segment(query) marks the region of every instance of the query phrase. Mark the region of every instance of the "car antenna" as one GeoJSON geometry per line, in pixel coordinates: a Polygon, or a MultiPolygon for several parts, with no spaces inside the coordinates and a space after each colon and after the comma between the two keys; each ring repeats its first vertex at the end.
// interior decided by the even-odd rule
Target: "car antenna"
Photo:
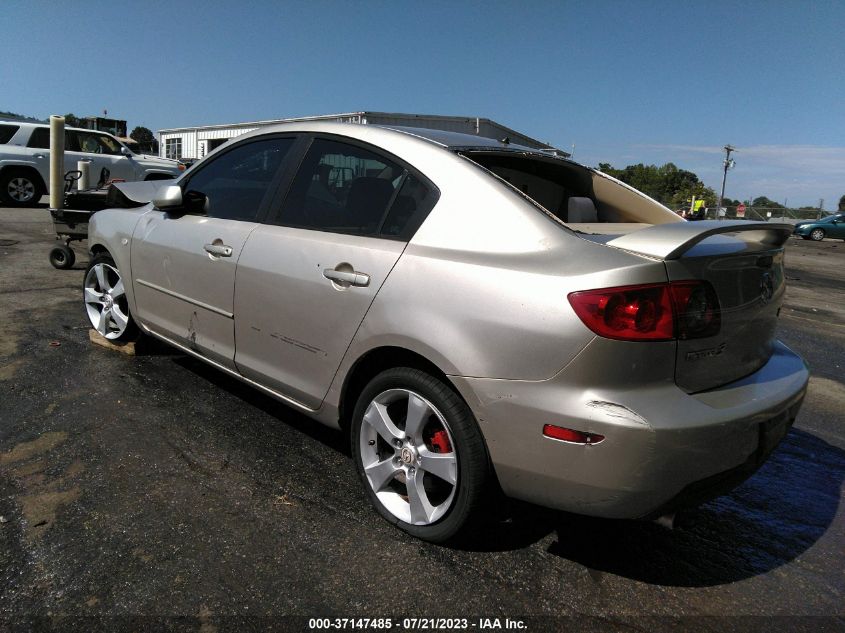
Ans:
{"type": "Polygon", "coordinates": [[[506,136],[502,139],[500,141],[502,144],[509,145],[511,141],[510,142],[510,138],[506,136]]]}

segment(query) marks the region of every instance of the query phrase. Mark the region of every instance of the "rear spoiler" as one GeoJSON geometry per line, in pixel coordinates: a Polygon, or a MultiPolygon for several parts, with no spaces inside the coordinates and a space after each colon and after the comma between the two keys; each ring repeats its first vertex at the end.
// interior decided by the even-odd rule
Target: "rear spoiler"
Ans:
{"type": "Polygon", "coordinates": [[[793,232],[794,227],[788,224],[731,220],[726,221],[711,220],[707,221],[682,221],[656,225],[621,236],[605,243],[609,246],[666,260],[677,259],[698,243],[714,235],[728,233],[735,234],[736,238],[751,243],[757,243],[774,248],[782,246],[793,232]]]}

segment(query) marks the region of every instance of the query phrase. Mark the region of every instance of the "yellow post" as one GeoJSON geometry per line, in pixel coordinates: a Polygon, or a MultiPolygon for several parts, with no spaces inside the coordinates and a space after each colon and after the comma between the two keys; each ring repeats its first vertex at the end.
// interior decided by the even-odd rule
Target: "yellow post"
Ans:
{"type": "Polygon", "coordinates": [[[64,128],[65,118],[62,116],[50,116],[50,207],[56,209],[62,208],[64,195],[64,155],[65,147],[64,128]]]}

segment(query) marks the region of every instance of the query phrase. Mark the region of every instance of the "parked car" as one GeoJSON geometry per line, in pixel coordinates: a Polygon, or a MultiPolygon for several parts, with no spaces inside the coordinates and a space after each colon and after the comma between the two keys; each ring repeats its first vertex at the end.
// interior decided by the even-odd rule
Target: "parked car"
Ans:
{"type": "Polygon", "coordinates": [[[822,241],[825,237],[834,238],[839,238],[845,240],[845,213],[839,213],[819,220],[811,221],[803,221],[796,224],[794,228],[794,235],[800,236],[804,239],[810,239],[816,241],[822,241]]]}
{"type": "Polygon", "coordinates": [[[369,500],[384,518],[411,534],[437,543],[451,538],[479,518],[492,490],[550,507],[599,517],[638,518],[659,516],[722,494],[753,474],[786,433],[801,406],[809,376],[803,360],[773,337],[784,293],[783,250],[792,226],[742,221],[686,221],[638,191],[593,169],[539,151],[474,136],[439,131],[309,122],[268,127],[243,136],[198,163],[174,183],[116,185],[136,208],[103,210],[92,216],[89,235],[91,261],[84,279],[84,305],[91,325],[109,340],[125,341],[144,331],[316,419],[349,434],[354,461],[369,500]],[[351,169],[352,181],[331,180],[337,166],[351,169]]]}
{"type": "MultiPolygon", "coordinates": [[[[0,204],[8,206],[30,206],[37,203],[43,195],[49,193],[50,149],[50,130],[48,125],[13,121],[0,121],[0,204]]],[[[111,134],[90,130],[65,127],[65,171],[76,170],[78,161],[89,161],[92,185],[96,183],[103,168],[108,169],[111,178],[132,181],[176,178],[183,171],[176,161],[144,155],[136,155],[111,134]]]]}

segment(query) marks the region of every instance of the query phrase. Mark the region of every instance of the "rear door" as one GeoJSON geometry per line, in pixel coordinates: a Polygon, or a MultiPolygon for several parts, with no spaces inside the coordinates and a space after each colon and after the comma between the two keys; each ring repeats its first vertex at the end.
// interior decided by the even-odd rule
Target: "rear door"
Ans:
{"type": "Polygon", "coordinates": [[[437,190],[409,167],[374,148],[339,139],[316,138],[311,144],[283,204],[276,208],[267,222],[251,234],[238,265],[235,295],[236,364],[242,374],[315,409],[322,401],[352,339],[378,291],[401,254],[409,238],[436,200],[437,190]]]}
{"type": "Polygon", "coordinates": [[[217,156],[181,182],[186,208],[173,212],[152,210],[141,219],[133,236],[131,259],[137,318],[154,332],[171,339],[228,368],[234,369],[234,289],[236,265],[248,236],[257,226],[282,176],[296,139],[291,136],[271,136],[245,141],[217,156]]]}

